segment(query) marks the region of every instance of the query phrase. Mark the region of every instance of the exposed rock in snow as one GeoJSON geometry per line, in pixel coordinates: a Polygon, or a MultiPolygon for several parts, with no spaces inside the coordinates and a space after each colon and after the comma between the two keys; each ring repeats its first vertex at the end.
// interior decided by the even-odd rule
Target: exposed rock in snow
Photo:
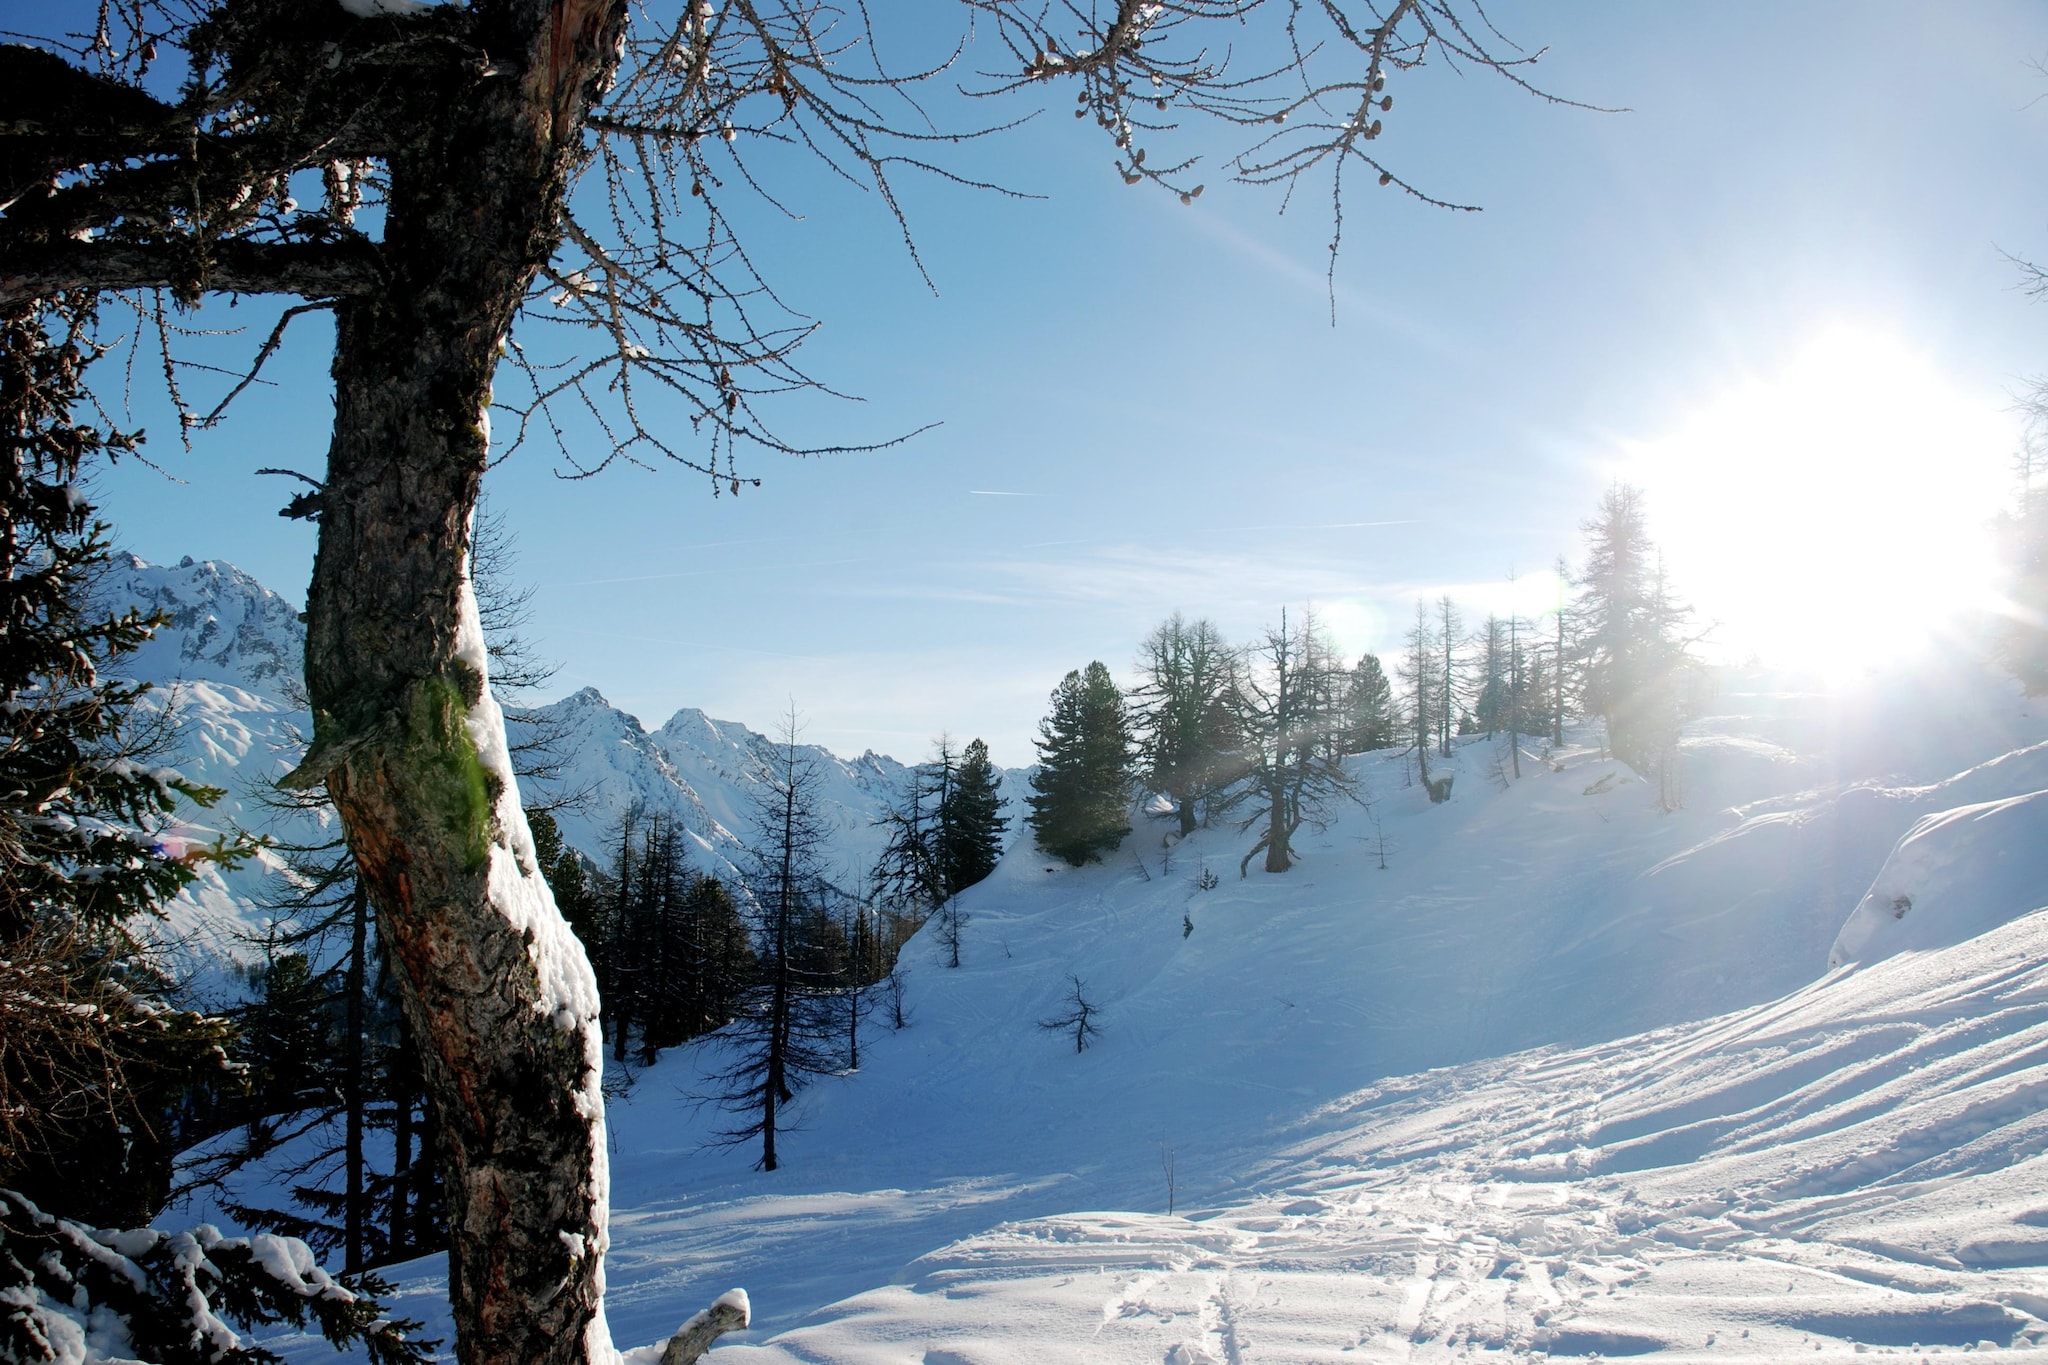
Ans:
{"type": "Polygon", "coordinates": [[[135,655],[129,668],[135,677],[161,682],[173,680],[222,682],[280,700],[297,688],[302,675],[305,632],[296,608],[232,564],[186,558],[175,568],[150,565],[131,554],[119,555],[99,590],[105,600],[168,614],[169,624],[135,655]]]}

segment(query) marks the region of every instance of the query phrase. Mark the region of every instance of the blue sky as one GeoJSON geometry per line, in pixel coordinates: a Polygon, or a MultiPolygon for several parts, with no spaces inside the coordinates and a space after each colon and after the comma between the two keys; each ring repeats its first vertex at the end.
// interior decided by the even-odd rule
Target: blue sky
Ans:
{"type": "MultiPolygon", "coordinates": [[[[780,182],[803,219],[754,223],[752,247],[782,294],[824,324],[803,357],[810,371],[863,403],[794,399],[780,413],[790,434],[817,442],[873,440],[940,423],[904,446],[819,460],[754,459],[762,488],[716,500],[687,472],[623,469],[569,483],[546,451],[523,451],[489,475],[488,496],[516,534],[539,647],[561,663],[559,690],[593,685],[653,726],[684,705],[765,727],[794,698],[816,742],[916,757],[937,731],[986,736],[1002,763],[1030,762],[1029,736],[1059,675],[1096,657],[1125,672],[1141,634],[1171,610],[1211,616],[1234,638],[1313,601],[1348,651],[1390,648],[1416,595],[1452,591],[1480,616],[1511,572],[1531,574],[1578,550],[1578,524],[1617,474],[1643,479],[1671,535],[1677,582],[1744,649],[1743,611],[1786,613],[1801,585],[1742,597],[1733,567],[1816,531],[1805,562],[1840,561],[1881,538],[1905,582],[1990,516],[2016,430],[2010,394],[2043,364],[2048,306],[2027,301],[2003,252],[2048,257],[2048,79],[2048,9],[2023,3],[1510,4],[1494,16],[1518,41],[1549,47],[1539,78],[1558,93],[1631,111],[1606,115],[1542,105],[1494,80],[1437,69],[1395,81],[1383,153],[1426,188],[1485,210],[1451,215],[1364,185],[1351,195],[1333,328],[1323,282],[1327,205],[1228,185],[1219,169],[1194,207],[1117,179],[1103,144],[1053,98],[1046,118],[954,152],[950,164],[1044,198],[1022,201],[913,178],[903,196],[936,293],[925,287],[874,197],[795,173],[780,182]],[[1845,508],[1827,490],[1876,472],[1901,490],[1890,506],[1845,508]]],[[[184,453],[140,374],[133,393],[167,478],[127,466],[104,481],[101,498],[127,546],[149,559],[228,558],[301,600],[314,533],[274,515],[291,490],[256,467],[319,469],[331,413],[318,323],[299,336],[268,388],[184,453]]],[[[214,304],[193,321],[214,328],[263,316],[214,304]]],[[[1235,144],[1203,132],[1190,140],[1216,161],[1235,144]]],[[[1877,620],[1904,628],[1897,584],[1877,620]]],[[[1829,580],[1828,593],[1856,592],[1862,571],[1829,580]]]]}

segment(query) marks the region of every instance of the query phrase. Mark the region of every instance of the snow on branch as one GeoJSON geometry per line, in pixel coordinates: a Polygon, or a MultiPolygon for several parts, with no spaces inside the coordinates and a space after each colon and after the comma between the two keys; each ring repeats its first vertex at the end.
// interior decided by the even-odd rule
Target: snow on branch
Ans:
{"type": "Polygon", "coordinates": [[[137,1359],[171,1365],[255,1365],[282,1359],[243,1337],[249,1327],[310,1322],[337,1349],[361,1345],[374,1365],[408,1365],[426,1360],[437,1342],[412,1340],[419,1323],[387,1318],[377,1296],[390,1287],[366,1275],[346,1284],[321,1269],[303,1241],[266,1234],[229,1238],[209,1224],[175,1234],[155,1229],[103,1230],[45,1213],[23,1195],[0,1189],[0,1359],[70,1365],[137,1359]]]}

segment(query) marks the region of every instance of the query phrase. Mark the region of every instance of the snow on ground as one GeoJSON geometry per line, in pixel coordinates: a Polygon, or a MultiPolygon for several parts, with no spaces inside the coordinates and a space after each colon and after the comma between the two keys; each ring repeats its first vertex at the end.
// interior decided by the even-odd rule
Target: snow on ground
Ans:
{"type": "Polygon", "coordinates": [[[1552,1049],[1386,1082],[1312,1110],[1275,1134],[1274,1153],[1232,1198],[1172,1218],[1157,1212],[1070,1213],[1002,1225],[916,1258],[900,1274],[761,1344],[714,1356],[732,1361],[1191,1362],[1457,1358],[1466,1354],[1647,1355],[1676,1360],[1856,1353],[1861,1348],[2033,1345],[2048,1334],[2048,1116],[2048,911],[1937,954],[1903,954],[1855,975],[1839,973],[1779,1002],[1590,1049],[1552,1049]]]}
{"type": "MultiPolygon", "coordinates": [[[[992,1365],[1050,1361],[1245,1362],[1656,1354],[1671,1361],[1950,1350],[1989,1343],[2048,1360],[2048,1119],[2048,917],[2036,793],[2048,788],[2048,729],[2000,679],[1962,672],[1831,696],[1738,677],[1686,741],[1686,808],[1673,814],[1583,731],[1552,755],[1527,741],[1521,782],[1496,776],[1501,746],[1466,743],[1452,801],[1432,808],[1391,756],[1359,760],[1372,808],[1344,811],[1286,876],[1237,875],[1246,835],[1212,828],[1174,846],[1149,822],[1106,864],[1074,871],[1022,847],[967,897],[964,965],[948,970],[925,939],[908,948],[910,1028],[869,1027],[859,1072],[819,1081],[800,1097],[778,1173],[752,1171],[753,1152],[707,1150],[722,1117],[701,1098],[718,1063],[716,1043],[672,1052],[611,1106],[615,1210],[608,1313],[621,1344],[656,1340],[730,1286],[750,1290],[756,1324],[710,1359],[992,1365]],[[1102,1009],[1103,1036],[1085,1054],[1037,1025],[1059,1011],[1071,974],[1102,1009]],[[1850,964],[1829,970],[1830,945],[1902,893],[1914,908],[1851,943],[1850,964]]],[[[437,1262],[406,1267],[403,1310],[446,1323],[437,1262]]]]}

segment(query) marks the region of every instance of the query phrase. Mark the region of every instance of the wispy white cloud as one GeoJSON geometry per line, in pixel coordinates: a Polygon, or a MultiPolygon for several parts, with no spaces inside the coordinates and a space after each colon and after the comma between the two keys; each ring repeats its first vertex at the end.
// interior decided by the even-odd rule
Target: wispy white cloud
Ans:
{"type": "Polygon", "coordinates": [[[1323,269],[1313,269],[1300,260],[1237,228],[1216,211],[1199,209],[1191,215],[1179,211],[1199,231],[1294,285],[1327,300],[1334,299],[1339,319],[1362,318],[1365,325],[1382,328],[1448,360],[1464,359],[1469,349],[1449,334],[1342,283],[1345,265],[1340,255],[1335,286],[1323,269]]]}

